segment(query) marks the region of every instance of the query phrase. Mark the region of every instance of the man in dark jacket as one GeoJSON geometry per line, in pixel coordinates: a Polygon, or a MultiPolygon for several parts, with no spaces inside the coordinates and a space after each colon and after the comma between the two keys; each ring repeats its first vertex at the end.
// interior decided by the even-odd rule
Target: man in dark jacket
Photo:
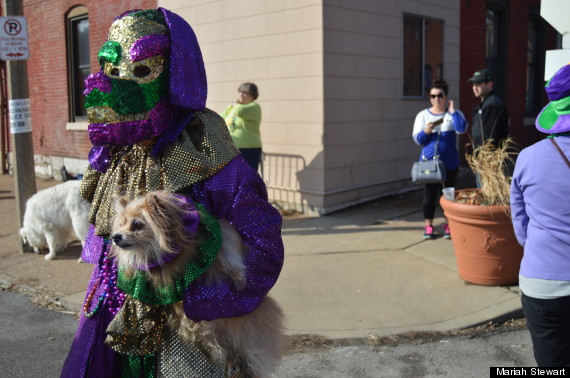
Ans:
{"type": "Polygon", "coordinates": [[[490,70],[482,69],[475,72],[473,76],[467,81],[472,83],[474,95],[482,101],[474,110],[472,126],[472,141],[474,149],[483,144],[486,139],[493,139],[493,145],[498,146],[500,142],[508,137],[509,131],[509,123],[508,112],[504,101],[494,90],[493,76],[490,70]]]}

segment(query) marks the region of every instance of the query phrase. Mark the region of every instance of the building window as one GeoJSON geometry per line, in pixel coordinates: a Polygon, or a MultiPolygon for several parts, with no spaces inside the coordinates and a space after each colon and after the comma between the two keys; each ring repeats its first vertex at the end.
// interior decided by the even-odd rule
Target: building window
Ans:
{"type": "Polygon", "coordinates": [[[438,77],[443,77],[443,39],[444,21],[432,19],[426,17],[404,14],[404,54],[403,58],[404,66],[404,81],[403,92],[404,96],[427,96],[431,87],[432,79],[438,77]]]}
{"type": "Polygon", "coordinates": [[[67,43],[69,95],[70,103],[70,121],[74,122],[86,120],[86,113],[84,105],[84,98],[83,94],[85,78],[90,74],[89,31],[89,22],[87,8],[82,5],[71,10],[66,18],[67,24],[67,43]]]}
{"type": "Polygon", "coordinates": [[[499,43],[499,27],[500,23],[499,16],[500,16],[499,11],[492,9],[486,9],[486,59],[498,59],[500,54],[499,43]]]}
{"type": "Polygon", "coordinates": [[[528,30],[527,53],[526,58],[527,68],[525,106],[525,112],[527,116],[536,116],[542,108],[545,100],[544,81],[544,69],[546,48],[545,47],[545,23],[540,16],[538,6],[531,8],[528,23],[528,30]]]}
{"type": "Polygon", "coordinates": [[[537,22],[532,19],[528,21],[528,32],[527,55],[527,76],[526,95],[525,108],[527,114],[532,114],[534,111],[536,80],[537,41],[537,22]]]}
{"type": "Polygon", "coordinates": [[[504,23],[503,18],[504,13],[501,9],[487,8],[486,13],[486,68],[493,72],[494,79],[493,81],[495,90],[502,95],[505,96],[504,85],[504,34],[503,27],[504,23]]]}

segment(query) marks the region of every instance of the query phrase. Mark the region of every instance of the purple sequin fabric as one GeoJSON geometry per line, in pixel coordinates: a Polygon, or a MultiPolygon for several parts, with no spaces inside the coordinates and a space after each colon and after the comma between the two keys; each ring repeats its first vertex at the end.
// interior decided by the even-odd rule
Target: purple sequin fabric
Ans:
{"type": "Polygon", "coordinates": [[[168,50],[170,46],[170,41],[168,37],[164,35],[150,35],[142,38],[135,42],[131,48],[130,53],[131,61],[136,62],[157,55],[165,55],[168,50]]]}
{"type": "MultiPolygon", "coordinates": [[[[192,111],[181,115],[174,125],[168,128],[157,138],[152,151],[151,156],[155,157],[164,152],[167,146],[171,143],[178,137],[185,127],[190,121],[194,114],[192,111]]],[[[105,173],[109,165],[111,156],[110,147],[106,146],[96,146],[91,148],[88,157],[89,165],[100,173],[105,173]]]]}
{"type": "Polygon", "coordinates": [[[95,89],[97,89],[102,92],[109,93],[112,91],[112,86],[110,78],[101,71],[94,74],[89,75],[84,82],[85,88],[83,93],[85,97],[95,89]]]}
{"type": "Polygon", "coordinates": [[[88,133],[91,143],[95,146],[115,145],[116,146],[128,146],[133,144],[159,135],[166,131],[174,122],[177,114],[175,110],[170,107],[166,100],[162,100],[149,112],[149,118],[139,121],[96,124],[92,123],[88,125],[88,133]]]}
{"type": "Polygon", "coordinates": [[[179,108],[191,110],[201,109],[205,107],[207,96],[207,80],[201,51],[195,34],[189,24],[178,15],[163,8],[157,8],[164,14],[170,33],[171,40],[170,71],[170,100],[173,105],[179,108]]]}
{"type": "Polygon", "coordinates": [[[102,247],[104,240],[104,238],[95,234],[95,229],[93,225],[90,225],[81,257],[84,262],[96,264],[98,262],[102,252],[102,247]]]}
{"type": "Polygon", "coordinates": [[[110,148],[106,146],[95,146],[97,147],[92,147],[88,155],[88,159],[89,163],[93,168],[99,172],[105,172],[107,169],[110,162],[111,153],[110,152],[110,148]]]}
{"type": "Polygon", "coordinates": [[[248,252],[245,262],[247,269],[247,286],[240,291],[227,284],[215,287],[209,287],[196,280],[185,292],[184,307],[186,315],[194,321],[209,320],[225,317],[237,317],[253,311],[274,285],[281,271],[284,251],[281,236],[282,217],[268,201],[265,185],[259,175],[239,155],[219,173],[211,179],[194,185],[190,192],[191,198],[196,202],[202,203],[215,218],[228,220],[237,230],[248,248],[248,252]]]}
{"type": "Polygon", "coordinates": [[[196,207],[192,201],[189,201],[187,197],[179,194],[174,194],[175,198],[176,197],[185,203],[183,207],[185,211],[182,214],[185,230],[187,235],[194,237],[199,229],[200,223],[200,219],[199,214],[196,207]]]}

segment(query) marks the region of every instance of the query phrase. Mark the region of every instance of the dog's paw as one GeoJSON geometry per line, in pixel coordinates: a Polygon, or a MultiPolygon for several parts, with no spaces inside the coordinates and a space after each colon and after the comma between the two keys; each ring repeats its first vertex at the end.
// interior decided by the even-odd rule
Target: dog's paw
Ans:
{"type": "Polygon", "coordinates": [[[55,254],[53,254],[49,253],[45,255],[44,258],[49,261],[50,260],[51,260],[55,258],[55,254]]]}
{"type": "Polygon", "coordinates": [[[83,263],[84,263],[84,260],[83,262],[82,257],[79,257],[77,261],[78,264],[83,263]]]}
{"type": "Polygon", "coordinates": [[[40,254],[41,253],[40,249],[36,248],[38,247],[33,247],[33,249],[36,254],[40,254]]]}

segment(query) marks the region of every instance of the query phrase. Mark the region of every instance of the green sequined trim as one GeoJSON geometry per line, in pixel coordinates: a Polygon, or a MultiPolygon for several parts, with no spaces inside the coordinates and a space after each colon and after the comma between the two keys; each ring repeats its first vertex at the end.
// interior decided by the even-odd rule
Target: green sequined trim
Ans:
{"type": "Polygon", "coordinates": [[[182,300],[184,291],[193,281],[210,267],[215,260],[222,243],[222,238],[220,226],[216,219],[208,213],[202,205],[197,203],[196,206],[198,210],[200,218],[201,228],[200,234],[205,235],[198,245],[199,257],[197,260],[187,262],[183,274],[176,278],[175,282],[171,285],[154,289],[147,280],[144,272],[137,272],[134,277],[128,278],[125,276],[123,270],[119,269],[118,276],[117,287],[134,298],[148,304],[157,305],[165,305],[175,303],[182,300]]]}
{"type": "Polygon", "coordinates": [[[153,378],[157,377],[156,368],[156,358],[154,355],[142,356],[135,356],[123,355],[123,367],[121,375],[122,378],[136,378],[140,377],[153,378]]]}
{"type": "Polygon", "coordinates": [[[107,41],[101,48],[98,53],[98,59],[101,66],[103,66],[105,62],[108,62],[116,65],[120,62],[121,56],[121,47],[119,43],[114,41],[107,41]]]}
{"type": "Polygon", "coordinates": [[[109,93],[94,88],[85,98],[85,108],[109,106],[116,113],[120,115],[131,115],[151,111],[161,99],[166,97],[168,93],[169,74],[168,71],[163,71],[157,78],[157,79],[147,83],[140,84],[134,81],[110,78],[113,90],[109,93]]]}
{"type": "Polygon", "coordinates": [[[166,22],[162,13],[159,11],[155,9],[149,9],[145,10],[141,10],[132,13],[128,15],[135,18],[142,18],[162,24],[166,25],[166,22]]]}

